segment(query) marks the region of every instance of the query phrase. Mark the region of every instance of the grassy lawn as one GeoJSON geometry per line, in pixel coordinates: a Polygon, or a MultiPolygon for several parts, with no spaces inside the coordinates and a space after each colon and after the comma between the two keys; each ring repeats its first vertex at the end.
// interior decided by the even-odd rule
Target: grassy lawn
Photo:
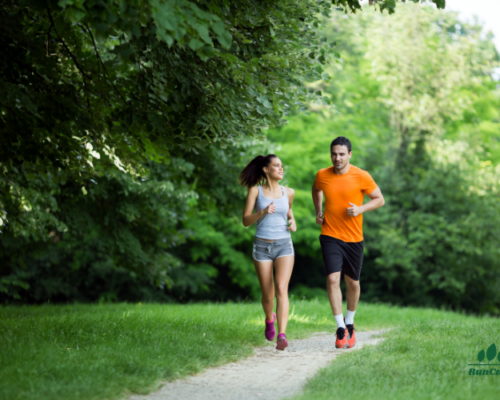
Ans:
{"type": "MultiPolygon", "coordinates": [[[[252,354],[252,347],[264,344],[263,327],[263,316],[260,304],[199,304],[191,305],[118,304],[110,305],[43,306],[39,307],[0,307],[0,399],[86,399],[110,399],[122,397],[128,393],[145,393],[155,389],[162,380],[169,380],[200,371],[205,368],[233,361],[252,354]]],[[[297,302],[289,323],[290,337],[304,337],[308,332],[333,329],[327,305],[304,302],[297,302]]]]}
{"type": "MultiPolygon", "coordinates": [[[[237,360],[252,354],[252,347],[264,344],[263,317],[260,304],[196,304],[190,305],[114,304],[28,307],[0,307],[0,399],[16,400],[21,399],[117,399],[132,393],[146,393],[158,387],[161,381],[173,379],[200,371],[205,368],[237,360]]],[[[493,341],[500,347],[500,323],[495,319],[479,319],[436,310],[414,309],[364,304],[356,316],[357,330],[398,327],[387,335],[389,339],[380,346],[342,356],[310,383],[303,399],[331,397],[332,393],[359,393],[362,398],[374,398],[374,390],[386,397],[436,398],[436,393],[444,398],[463,398],[467,395],[499,393],[500,377],[466,377],[466,364],[474,362],[480,349],[486,349],[493,341]]],[[[327,301],[317,301],[292,301],[288,337],[292,339],[306,336],[311,332],[335,330],[327,301]]]]}
{"type": "MultiPolygon", "coordinates": [[[[402,320],[398,327],[384,335],[387,339],[381,344],[364,348],[362,352],[355,352],[339,357],[330,365],[310,380],[303,394],[292,398],[296,400],[331,400],[334,393],[335,398],[401,400],[447,399],[451,400],[470,399],[500,399],[500,365],[492,366],[488,368],[467,366],[471,363],[478,363],[478,353],[482,350],[486,350],[493,342],[500,351],[500,319],[467,317],[457,314],[445,313],[439,318],[428,318],[423,312],[421,318],[402,320]],[[469,368],[486,369],[496,368],[499,373],[495,376],[468,376],[469,368]]],[[[497,354],[490,364],[500,364],[500,356],[497,354]]],[[[483,363],[489,362],[485,357],[483,363]]]]}

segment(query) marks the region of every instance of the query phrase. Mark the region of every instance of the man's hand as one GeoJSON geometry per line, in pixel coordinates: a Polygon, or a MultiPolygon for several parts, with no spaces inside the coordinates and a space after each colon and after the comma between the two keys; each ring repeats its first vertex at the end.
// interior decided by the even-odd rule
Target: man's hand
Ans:
{"type": "Polygon", "coordinates": [[[287,230],[294,232],[296,232],[297,229],[296,224],[294,219],[291,219],[287,222],[290,224],[287,228],[287,230]]]}
{"type": "Polygon", "coordinates": [[[355,217],[361,214],[362,212],[361,207],[350,202],[348,203],[352,206],[346,209],[349,216],[354,217],[355,217]]]}
{"type": "Polygon", "coordinates": [[[324,222],[324,214],[321,212],[317,214],[316,219],[316,223],[320,225],[322,225],[324,222]]]}

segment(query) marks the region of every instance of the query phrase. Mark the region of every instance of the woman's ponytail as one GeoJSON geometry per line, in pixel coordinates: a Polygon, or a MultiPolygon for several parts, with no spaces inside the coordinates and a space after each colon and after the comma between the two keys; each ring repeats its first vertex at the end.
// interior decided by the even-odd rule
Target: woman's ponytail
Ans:
{"type": "Polygon", "coordinates": [[[261,185],[266,182],[266,176],[263,170],[263,168],[269,165],[272,159],[277,157],[273,154],[268,154],[270,155],[264,156],[260,155],[254,158],[242,171],[239,176],[238,180],[240,184],[245,187],[250,188],[258,184],[261,185]]]}

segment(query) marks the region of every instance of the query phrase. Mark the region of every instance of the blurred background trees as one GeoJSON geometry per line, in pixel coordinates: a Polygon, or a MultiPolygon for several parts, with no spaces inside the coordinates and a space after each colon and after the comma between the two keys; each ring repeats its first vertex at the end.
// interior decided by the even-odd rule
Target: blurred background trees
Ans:
{"type": "MultiPolygon", "coordinates": [[[[363,300],[464,309],[475,312],[500,313],[499,227],[500,95],[492,73],[500,59],[491,41],[481,35],[481,27],[462,23],[455,14],[417,5],[400,5],[392,17],[369,9],[354,15],[338,11],[328,16],[331,2],[202,2],[129,2],[126,9],[116,3],[10,3],[2,9],[2,39],[11,34],[18,46],[5,46],[10,55],[2,60],[2,120],[1,169],[0,299],[11,302],[150,300],[157,301],[256,299],[260,293],[250,257],[254,230],[242,227],[241,214],[246,192],[235,184],[240,171],[255,155],[274,152],[282,158],[286,174],[284,183],[296,189],[294,211],[299,229],[293,236],[297,254],[291,292],[304,297],[323,296],[324,276],[310,192],[316,171],[330,165],[329,144],[339,134],[353,141],[353,164],[370,171],[386,196],[387,206],[365,216],[366,253],[362,284],[363,300]],[[178,15],[171,18],[162,6],[175,4],[178,15]]],[[[356,9],[356,1],[339,1],[336,5],[356,9]]]]}

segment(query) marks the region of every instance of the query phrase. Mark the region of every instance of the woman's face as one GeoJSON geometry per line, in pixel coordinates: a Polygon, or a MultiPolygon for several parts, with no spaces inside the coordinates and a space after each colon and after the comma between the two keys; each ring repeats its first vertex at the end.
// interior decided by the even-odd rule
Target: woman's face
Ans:
{"type": "Polygon", "coordinates": [[[266,174],[267,174],[268,180],[270,179],[275,180],[279,180],[283,179],[283,165],[280,159],[278,158],[273,158],[268,166],[263,169],[266,174]]]}

